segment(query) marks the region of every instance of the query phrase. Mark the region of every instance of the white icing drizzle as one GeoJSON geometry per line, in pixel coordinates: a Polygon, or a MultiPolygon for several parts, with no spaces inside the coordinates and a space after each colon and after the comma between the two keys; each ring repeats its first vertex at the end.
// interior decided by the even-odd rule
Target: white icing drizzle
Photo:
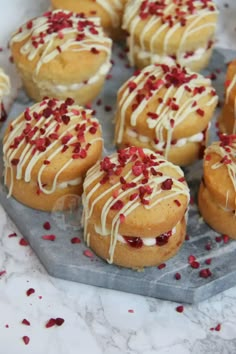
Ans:
{"type": "Polygon", "coordinates": [[[0,68],[0,99],[4,96],[8,94],[9,94],[10,90],[10,82],[9,78],[4,72],[2,68],[0,68]]]}
{"type": "Polygon", "coordinates": [[[226,103],[228,103],[230,94],[234,87],[235,87],[236,81],[236,75],[234,75],[233,79],[230,83],[226,90],[226,103]]]}
{"type": "MultiPolygon", "coordinates": [[[[170,53],[177,56],[176,60],[183,65],[181,58],[186,41],[191,34],[202,29],[216,27],[216,21],[212,20],[204,24],[198,25],[202,20],[212,14],[218,14],[215,4],[211,1],[208,2],[206,7],[204,8],[203,2],[199,1],[194,1],[195,10],[192,14],[188,9],[188,0],[181,1],[165,0],[159,4],[160,8],[159,12],[163,15],[150,15],[146,18],[146,22],[137,43],[135,35],[137,27],[141,21],[143,21],[139,15],[140,9],[144,2],[140,0],[132,0],[127,4],[123,19],[123,29],[129,32],[128,44],[129,46],[129,59],[131,64],[134,65],[135,50],[134,49],[136,44],[140,47],[140,51],[150,51],[150,57],[151,59],[153,54],[158,54],[155,48],[155,44],[159,36],[164,33],[163,53],[160,55],[167,56],[170,40],[174,37],[177,30],[184,28],[179,47],[177,53],[170,53]],[[144,40],[146,34],[148,30],[152,30],[155,27],[155,32],[150,40],[150,48],[145,47],[144,40]],[[182,12],[185,23],[182,28],[180,18],[175,18],[176,10],[178,9],[182,12]],[[167,18],[168,16],[172,16],[172,25],[170,26],[167,20],[163,23],[162,21],[163,17],[167,18]],[[212,12],[208,7],[208,5],[214,9],[212,12]]],[[[147,1],[147,4],[155,3],[152,1],[147,1]]],[[[206,41],[210,40],[206,37],[206,41]]]]}
{"type": "MultiPolygon", "coordinates": [[[[189,202],[189,190],[186,184],[178,180],[178,179],[165,174],[161,175],[154,175],[150,173],[152,166],[148,166],[147,169],[149,172],[149,177],[147,185],[152,189],[151,194],[145,197],[149,203],[148,205],[141,204],[141,200],[138,197],[133,200],[127,199],[132,193],[139,193],[139,188],[146,185],[142,184],[143,174],[137,176],[132,173],[132,167],[134,163],[132,160],[133,155],[129,156],[125,164],[131,166],[126,173],[121,173],[121,175],[126,181],[130,181],[135,184],[126,190],[122,190],[119,178],[117,183],[112,183],[106,182],[108,185],[103,192],[99,192],[101,185],[99,182],[95,183],[95,181],[101,181],[105,174],[101,168],[99,162],[89,170],[84,182],[84,192],[82,197],[84,209],[83,215],[84,237],[89,246],[90,233],[87,230],[89,221],[97,204],[101,201],[102,198],[106,197],[107,199],[102,208],[100,216],[100,220],[97,221],[100,226],[99,230],[102,235],[110,235],[110,241],[109,256],[108,262],[112,264],[116,245],[118,239],[120,223],[120,216],[123,215],[125,217],[135,212],[138,207],[143,206],[145,209],[150,210],[164,200],[176,198],[180,195],[184,195],[189,202]],[[111,228],[108,227],[107,220],[108,214],[112,205],[119,200],[127,200],[118,211],[114,215],[111,224],[111,228]],[[173,183],[172,188],[166,193],[161,188],[162,183],[171,177],[173,183]],[[116,190],[120,190],[117,197],[112,193],[116,190]],[[87,190],[92,183],[94,185],[89,192],[87,190]],[[97,193],[97,198],[93,197],[95,193],[97,193]]],[[[136,149],[136,151],[142,151],[147,157],[154,156],[156,158],[152,160],[158,165],[153,167],[157,172],[161,172],[164,167],[170,168],[179,174],[179,178],[183,177],[183,173],[180,168],[165,160],[159,155],[154,153],[148,149],[129,148],[122,151],[132,151],[129,149],[136,149]]],[[[110,162],[118,167],[119,163],[119,154],[116,153],[110,156],[110,162]]],[[[141,161],[139,157],[137,161],[141,161]]]]}
{"type": "Polygon", "coordinates": [[[112,22],[113,27],[115,28],[119,27],[120,23],[121,12],[123,8],[124,4],[123,5],[124,1],[120,0],[96,0],[96,1],[106,12],[110,17],[112,22]]]}
{"type": "MultiPolygon", "coordinates": [[[[54,114],[55,110],[60,108],[64,101],[45,99],[45,100],[31,107],[28,112],[32,119],[29,121],[25,120],[21,115],[10,124],[12,128],[4,140],[3,149],[5,173],[5,185],[7,180],[9,170],[10,172],[10,182],[8,198],[12,194],[14,179],[14,173],[13,168],[16,168],[15,175],[17,180],[24,180],[26,183],[31,182],[31,177],[33,170],[37,163],[41,162],[36,180],[40,192],[47,194],[51,194],[55,192],[57,188],[61,189],[80,184],[82,180],[81,176],[73,180],[58,182],[58,179],[64,170],[73,163],[76,153],[72,144],[79,143],[81,148],[78,152],[86,150],[86,155],[90,146],[86,147],[88,142],[86,137],[91,127],[96,127],[96,129],[101,129],[97,119],[91,116],[92,111],[86,110],[80,106],[71,104],[67,106],[67,113],[62,113],[68,117],[67,129],[64,131],[63,122],[56,120],[54,114]],[[47,167],[54,163],[53,159],[59,156],[57,154],[63,154],[62,150],[66,145],[66,149],[71,149],[71,158],[58,170],[55,173],[51,186],[44,186],[42,179],[42,174],[47,172],[47,167]],[[44,145],[45,150],[41,151],[35,148],[36,145],[25,139],[24,132],[29,126],[34,132],[31,138],[35,141],[49,139],[50,145],[44,145]],[[84,135],[84,141],[81,142],[77,136],[77,126],[85,124],[84,135]],[[44,110],[49,108],[48,104],[53,101],[55,103],[52,109],[52,113],[46,118],[43,114],[44,110]],[[23,136],[17,146],[13,147],[16,140],[23,136]],[[35,121],[33,117],[34,114],[39,114],[40,118],[35,121]],[[63,143],[63,138],[67,137],[70,134],[70,139],[63,143]],[[50,134],[57,134],[57,139],[52,138],[50,134]],[[13,159],[17,159],[17,166],[12,163],[13,159]],[[22,152],[19,154],[20,148],[22,152]],[[45,159],[47,163],[44,164],[45,159]]],[[[89,143],[93,144],[98,141],[103,139],[92,135],[93,139],[89,139],[89,143]]]]}
{"type": "MultiPolygon", "coordinates": [[[[218,155],[222,158],[221,161],[216,163],[211,166],[212,169],[216,169],[221,167],[222,166],[226,166],[227,168],[228,174],[232,183],[235,193],[235,197],[236,195],[236,143],[235,136],[234,136],[229,145],[224,145],[220,143],[222,142],[213,142],[205,151],[205,156],[209,155],[212,153],[214,153],[218,155]],[[225,158],[226,159],[232,161],[228,163],[229,162],[224,163],[225,158]],[[229,151],[225,151],[228,150],[229,148],[229,151]]],[[[226,196],[225,209],[228,205],[229,191],[227,191],[226,196]]],[[[236,196],[235,198],[235,206],[236,204],[236,196]]],[[[230,134],[229,136],[229,141],[230,139],[230,134]]]]}
{"type": "MultiPolygon", "coordinates": [[[[229,98],[232,91],[235,87],[236,83],[236,74],[235,74],[232,80],[229,85],[226,89],[226,93],[225,104],[228,104],[229,102],[229,98]]],[[[234,99],[234,108],[233,106],[234,112],[234,121],[233,132],[231,133],[235,134],[236,132],[236,96],[234,99]]]]}
{"type": "Polygon", "coordinates": [[[99,18],[84,18],[72,12],[59,10],[54,10],[30,21],[21,27],[12,37],[10,42],[11,46],[16,42],[22,42],[22,46],[20,50],[21,54],[25,55],[29,61],[33,61],[38,55],[39,57],[35,71],[35,78],[39,73],[42,65],[47,63],[53,60],[63,52],[69,50],[73,52],[90,51],[94,48],[99,51],[102,51],[106,53],[107,61],[110,61],[111,49],[111,40],[104,35],[99,18]],[[60,16],[63,16],[67,22],[67,25],[63,27],[60,21],[60,16]],[[77,39],[79,35],[81,39],[77,39]]]}
{"type": "Polygon", "coordinates": [[[155,112],[150,112],[157,114],[158,118],[154,119],[145,116],[147,123],[149,129],[154,130],[156,139],[155,145],[166,145],[164,158],[168,158],[168,154],[171,144],[173,129],[185,120],[190,119],[192,114],[197,112],[199,108],[203,111],[205,107],[201,107],[199,101],[206,96],[211,97],[205,106],[217,105],[218,98],[215,94],[215,90],[212,88],[210,80],[203,77],[202,75],[194,73],[189,70],[178,67],[169,67],[167,72],[164,71],[165,68],[161,65],[150,65],[142,70],[138,75],[134,76],[129,80],[120,88],[119,93],[123,92],[118,103],[116,129],[116,141],[119,145],[122,141],[125,127],[127,123],[126,118],[126,112],[135,102],[137,95],[141,92],[145,92],[145,86],[150,78],[154,78],[152,83],[158,82],[158,88],[151,89],[151,94],[147,95],[137,106],[130,114],[129,118],[131,127],[136,127],[139,120],[144,120],[143,113],[151,100],[155,97],[157,103],[155,112]],[[187,78],[192,78],[188,83],[184,82],[175,87],[167,77],[173,70],[177,70],[187,78]],[[178,110],[172,110],[170,105],[166,105],[169,99],[179,106],[178,110]],[[131,91],[129,85],[133,83],[136,87],[131,91]],[[194,90],[203,87],[202,91],[195,93],[194,90]],[[187,86],[191,89],[191,93],[185,91],[187,86]],[[167,131],[167,139],[164,138],[164,131],[167,131]],[[162,102],[158,102],[158,98],[162,98],[162,102]],[[170,84],[167,89],[165,84],[170,84]],[[184,96],[186,99],[183,104],[184,96]]]}

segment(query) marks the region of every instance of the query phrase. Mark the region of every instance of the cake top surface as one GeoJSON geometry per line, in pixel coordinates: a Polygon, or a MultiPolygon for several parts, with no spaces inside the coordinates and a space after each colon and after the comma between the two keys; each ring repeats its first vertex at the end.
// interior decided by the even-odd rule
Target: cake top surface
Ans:
{"type": "Polygon", "coordinates": [[[11,42],[11,47],[15,43],[22,42],[22,45],[20,49],[21,54],[27,57],[30,62],[38,56],[40,57],[36,70],[38,72],[42,64],[50,61],[66,50],[79,51],[89,51],[93,54],[97,54],[101,51],[110,52],[111,40],[107,37],[106,37],[100,24],[100,18],[87,18],[82,14],[78,14],[64,10],[53,10],[45,13],[41,16],[33,19],[21,26],[17,32],[12,35],[11,42]]]}
{"type": "Polygon", "coordinates": [[[109,252],[112,260],[118,233],[125,235],[147,237],[157,236],[170,230],[179,222],[183,220],[189,200],[189,190],[184,177],[182,170],[178,167],[167,161],[160,155],[152,152],[151,150],[134,147],[124,149],[120,150],[109,157],[105,157],[102,161],[98,163],[88,171],[84,184],[83,204],[84,206],[84,229],[85,235],[88,241],[87,227],[90,217],[100,229],[102,235],[110,234],[111,240],[109,252]]]}
{"type": "MultiPolygon", "coordinates": [[[[56,181],[62,175],[64,170],[72,166],[85,163],[83,162],[90,153],[93,144],[97,141],[101,141],[101,129],[97,119],[92,116],[92,112],[74,104],[74,100],[69,98],[65,101],[60,101],[56,99],[46,99],[25,110],[20,116],[11,123],[5,135],[3,147],[5,168],[16,169],[16,179],[25,179],[25,182],[29,182],[32,176],[38,176],[44,174],[48,175],[52,174],[56,181]],[[56,170],[55,165],[58,167],[56,170]]],[[[43,187],[39,177],[39,184],[43,187]]]]}
{"type": "Polygon", "coordinates": [[[211,86],[211,80],[178,65],[172,66],[155,64],[147,67],[140,71],[138,71],[123,85],[119,91],[119,98],[118,103],[120,118],[118,135],[117,140],[119,144],[122,140],[124,129],[125,121],[129,123],[131,127],[139,127],[141,132],[143,128],[142,122],[144,121],[148,128],[154,130],[158,141],[166,141],[172,138],[172,132],[183,122],[187,120],[191,117],[192,121],[194,117],[200,121],[204,121],[206,127],[210,118],[207,112],[208,109],[216,106],[218,99],[215,89],[211,86]]]}
{"type": "Polygon", "coordinates": [[[111,210],[125,211],[127,207],[126,201],[131,204],[142,205],[149,210],[156,205],[164,198],[171,198],[176,195],[182,194],[188,197],[189,190],[185,181],[183,172],[180,168],[165,160],[161,155],[157,154],[150,150],[134,147],[124,149],[120,150],[109,157],[105,157],[101,162],[96,164],[88,173],[85,183],[85,189],[96,181],[96,189],[99,188],[109,190],[112,195],[112,199],[110,207],[111,210]]]}
{"type": "Polygon", "coordinates": [[[130,7],[133,11],[132,12],[137,14],[141,20],[146,20],[155,17],[160,20],[162,25],[167,25],[168,27],[172,27],[177,23],[183,27],[187,25],[189,20],[196,16],[205,14],[211,12],[216,12],[217,8],[212,0],[161,0],[157,1],[147,0],[142,1],[136,1],[130,2],[130,7]]]}

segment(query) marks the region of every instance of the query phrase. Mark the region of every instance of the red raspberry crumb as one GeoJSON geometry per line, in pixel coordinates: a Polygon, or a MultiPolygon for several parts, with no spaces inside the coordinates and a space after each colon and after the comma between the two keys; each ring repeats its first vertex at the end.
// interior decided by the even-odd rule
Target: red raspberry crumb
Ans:
{"type": "Polygon", "coordinates": [[[94,256],[94,254],[89,250],[85,250],[83,253],[83,255],[89,258],[93,258],[94,256]]]}
{"type": "Polygon", "coordinates": [[[200,263],[196,261],[192,261],[194,262],[191,262],[190,266],[195,269],[199,268],[200,267],[200,263]]]}
{"type": "Polygon", "coordinates": [[[203,278],[207,278],[211,276],[212,274],[209,268],[204,269],[200,270],[199,275],[199,276],[203,278]]]}
{"type": "Polygon", "coordinates": [[[160,270],[166,267],[166,265],[167,264],[163,263],[159,265],[158,264],[158,269],[160,269],[160,270]]]}
{"type": "Polygon", "coordinates": [[[188,258],[188,263],[190,264],[196,260],[196,257],[194,255],[190,255],[188,258]]]}
{"type": "Polygon", "coordinates": [[[21,238],[19,242],[20,245],[23,246],[28,246],[29,245],[28,241],[23,238],[21,238]]]}
{"type": "Polygon", "coordinates": [[[124,214],[120,214],[119,219],[120,217],[120,222],[121,224],[125,222],[125,215],[124,214]]]}
{"type": "Polygon", "coordinates": [[[50,328],[56,325],[56,319],[50,318],[52,319],[49,319],[45,325],[46,328],[50,328]]]}
{"type": "Polygon", "coordinates": [[[181,278],[181,274],[177,272],[176,274],[175,272],[175,278],[176,280],[180,280],[181,278]]]}
{"type": "Polygon", "coordinates": [[[14,231],[14,233],[8,235],[9,238],[16,237],[17,237],[17,235],[14,231]]]}
{"type": "Polygon", "coordinates": [[[60,326],[66,321],[62,318],[56,318],[55,321],[57,326],[60,326]]]}
{"type": "Polygon", "coordinates": [[[22,338],[26,346],[27,345],[28,345],[30,341],[30,338],[27,336],[23,336],[22,338]]]}
{"type": "Polygon", "coordinates": [[[49,235],[43,235],[42,238],[43,240],[54,241],[55,241],[56,237],[55,235],[51,234],[49,235]]]}
{"type": "Polygon", "coordinates": [[[229,236],[227,235],[222,235],[223,241],[225,244],[229,242],[230,240],[229,236]]]}
{"type": "Polygon", "coordinates": [[[216,242],[219,243],[222,241],[222,237],[220,236],[216,236],[215,239],[216,242]]]}
{"type": "Polygon", "coordinates": [[[184,310],[184,306],[182,305],[180,305],[176,307],[176,311],[180,313],[182,313],[184,310]]]}
{"type": "Polygon", "coordinates": [[[134,310],[133,309],[129,309],[128,312],[130,313],[134,313],[134,310]]]}
{"type": "Polygon", "coordinates": [[[108,105],[105,106],[105,111],[108,112],[110,112],[112,109],[112,107],[108,105]]]}
{"type": "Polygon", "coordinates": [[[21,323],[27,326],[30,326],[30,322],[26,319],[23,319],[21,323]]]}
{"type": "Polygon", "coordinates": [[[31,288],[30,288],[26,291],[26,295],[29,296],[33,294],[34,292],[35,294],[35,289],[31,288]]]}
{"type": "Polygon", "coordinates": [[[173,180],[170,178],[166,179],[163,183],[162,181],[161,188],[161,189],[166,190],[171,190],[173,184],[173,180]]]}
{"type": "Polygon", "coordinates": [[[6,271],[4,270],[2,271],[0,271],[0,276],[4,275],[5,273],[6,275],[6,271]]]}
{"type": "Polygon", "coordinates": [[[45,222],[43,225],[43,228],[46,230],[50,230],[51,228],[51,226],[49,222],[45,222]]]}
{"type": "Polygon", "coordinates": [[[73,244],[77,244],[81,243],[81,241],[79,237],[75,237],[71,239],[71,243],[73,244]]]}

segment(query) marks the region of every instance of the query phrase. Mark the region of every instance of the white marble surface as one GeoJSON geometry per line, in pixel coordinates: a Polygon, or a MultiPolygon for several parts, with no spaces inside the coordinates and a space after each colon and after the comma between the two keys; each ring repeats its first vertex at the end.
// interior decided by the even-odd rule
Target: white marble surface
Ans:
{"type": "MultiPolygon", "coordinates": [[[[178,304],[102,289],[52,278],[47,274],[29,246],[20,246],[19,241],[22,237],[0,206],[0,275],[5,269],[6,273],[0,276],[0,354],[16,354],[26,353],[39,354],[43,353],[52,354],[88,354],[116,354],[120,353],[125,354],[205,354],[236,354],[236,287],[198,305],[185,305],[183,314],[175,311],[178,304]],[[65,323],[60,327],[45,328],[45,324],[49,318],[64,317],[65,323]],[[35,293],[28,297],[25,292],[30,288],[35,288],[35,293]],[[25,345],[22,338],[27,335],[30,339],[29,345],[25,345]],[[24,318],[30,321],[31,325],[27,326],[20,323],[24,318]],[[221,331],[211,331],[210,328],[215,327],[220,323],[221,331]],[[18,233],[16,237],[7,237],[14,232],[18,233]]],[[[46,9],[48,5],[47,1],[13,0],[8,1],[0,0],[0,5],[3,10],[0,14],[0,45],[5,47],[8,36],[12,29],[20,24],[24,18],[38,13],[39,8],[46,9]]],[[[218,45],[236,49],[236,42],[234,18],[236,17],[236,0],[226,1],[217,0],[221,9],[220,26],[218,32],[218,45]],[[224,7],[226,3],[230,4],[230,8],[224,7]]]]}

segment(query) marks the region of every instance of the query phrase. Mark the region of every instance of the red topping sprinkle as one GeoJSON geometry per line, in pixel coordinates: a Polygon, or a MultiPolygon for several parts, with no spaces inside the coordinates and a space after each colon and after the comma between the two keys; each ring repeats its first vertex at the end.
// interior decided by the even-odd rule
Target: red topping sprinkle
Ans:
{"type": "Polygon", "coordinates": [[[81,242],[80,238],[76,237],[75,237],[71,239],[71,243],[74,244],[80,244],[81,242]]]}
{"type": "Polygon", "coordinates": [[[23,238],[21,238],[19,242],[20,245],[23,246],[28,246],[29,245],[28,241],[23,238]]]}
{"type": "Polygon", "coordinates": [[[185,310],[184,309],[183,305],[180,305],[176,307],[176,311],[180,313],[181,313],[185,310]]]}
{"type": "Polygon", "coordinates": [[[56,319],[52,318],[50,319],[49,319],[45,325],[46,328],[50,328],[56,325],[56,319]]]}
{"type": "Polygon", "coordinates": [[[30,288],[26,291],[26,295],[29,296],[33,294],[34,292],[35,294],[35,289],[31,288],[30,288]]]}
{"type": "Polygon", "coordinates": [[[43,224],[43,228],[46,230],[50,230],[51,228],[50,222],[46,222],[43,224]]]}
{"type": "Polygon", "coordinates": [[[207,278],[211,276],[212,274],[209,268],[205,268],[207,269],[201,269],[199,273],[199,276],[203,278],[207,278]]]}
{"type": "Polygon", "coordinates": [[[111,207],[110,209],[113,210],[121,210],[124,206],[124,202],[121,200],[117,200],[111,207]]]}
{"type": "Polygon", "coordinates": [[[23,319],[21,323],[27,326],[30,326],[30,322],[26,319],[23,319]]]}
{"type": "Polygon", "coordinates": [[[177,272],[176,274],[175,272],[175,278],[176,280],[180,280],[181,278],[181,274],[177,272]]]}
{"type": "Polygon", "coordinates": [[[162,181],[161,188],[164,190],[170,190],[172,189],[173,181],[173,180],[169,178],[167,179],[163,182],[162,181]]]}
{"type": "Polygon", "coordinates": [[[28,345],[30,341],[30,338],[27,336],[23,336],[22,339],[24,341],[25,345],[28,345]]]}
{"type": "Polygon", "coordinates": [[[89,258],[94,258],[94,254],[89,250],[85,250],[83,253],[83,255],[89,258]]]}
{"type": "Polygon", "coordinates": [[[49,235],[43,235],[42,238],[43,240],[54,241],[55,241],[56,237],[55,235],[51,234],[49,235]]]}
{"type": "Polygon", "coordinates": [[[203,110],[199,108],[196,110],[196,111],[198,115],[200,115],[202,118],[205,114],[204,110],[203,110]]]}

